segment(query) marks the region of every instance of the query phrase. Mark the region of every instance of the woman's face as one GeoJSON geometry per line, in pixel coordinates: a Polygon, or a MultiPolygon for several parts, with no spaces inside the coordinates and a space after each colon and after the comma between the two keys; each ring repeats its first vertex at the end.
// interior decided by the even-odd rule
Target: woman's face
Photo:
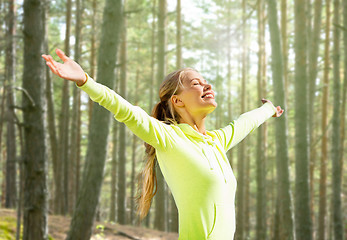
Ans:
{"type": "Polygon", "coordinates": [[[185,107],[187,111],[193,114],[208,114],[212,112],[217,106],[217,104],[214,98],[215,94],[213,90],[211,85],[207,83],[205,79],[197,72],[193,70],[188,70],[183,73],[182,83],[183,85],[180,89],[178,94],[174,95],[174,102],[176,107],[185,107]]]}

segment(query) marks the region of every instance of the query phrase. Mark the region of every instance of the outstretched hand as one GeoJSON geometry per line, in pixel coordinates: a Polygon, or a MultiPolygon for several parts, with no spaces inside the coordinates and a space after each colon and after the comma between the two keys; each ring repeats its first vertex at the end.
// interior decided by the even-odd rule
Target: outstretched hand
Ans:
{"type": "Polygon", "coordinates": [[[64,63],[60,63],[53,60],[52,56],[43,54],[42,56],[46,61],[46,63],[53,73],[64,79],[68,80],[73,81],[79,86],[83,85],[86,81],[86,76],[84,71],[79,64],[74,61],[65,55],[63,51],[59,49],[56,49],[56,53],[58,56],[63,62],[64,63]]]}
{"type": "MultiPolygon", "coordinates": [[[[272,117],[279,117],[283,114],[284,110],[280,108],[282,107],[278,106],[276,108],[275,106],[276,112],[272,117]]],[[[270,103],[274,106],[271,101],[266,99],[263,99],[261,100],[264,105],[267,101],[268,102],[270,103]]]]}

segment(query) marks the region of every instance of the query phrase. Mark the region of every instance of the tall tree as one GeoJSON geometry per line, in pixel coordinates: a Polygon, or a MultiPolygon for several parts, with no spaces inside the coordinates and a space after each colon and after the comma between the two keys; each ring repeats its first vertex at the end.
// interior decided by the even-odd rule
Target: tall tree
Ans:
{"type": "MultiPolygon", "coordinates": [[[[227,41],[227,72],[228,92],[227,96],[228,102],[228,120],[230,121],[232,118],[232,107],[231,100],[232,102],[231,93],[231,88],[232,84],[231,77],[231,51],[231,41],[227,41]]],[[[231,23],[232,25],[231,16],[231,0],[228,0],[227,5],[227,39],[231,39],[231,23]]],[[[233,150],[231,149],[227,152],[227,156],[229,160],[231,166],[233,167],[233,150]]]]}
{"type": "MultiPolygon", "coordinates": [[[[165,74],[166,52],[165,54],[166,44],[166,30],[165,32],[167,13],[167,4],[166,0],[159,0],[158,17],[158,51],[157,60],[158,64],[157,81],[157,90],[159,86],[164,78],[165,74]]],[[[158,190],[156,195],[155,210],[155,227],[159,230],[166,231],[166,221],[165,192],[165,185],[164,178],[159,167],[155,170],[157,171],[157,188],[158,190]]]]}
{"type": "MultiPolygon", "coordinates": [[[[55,196],[55,212],[61,214],[66,214],[68,209],[68,169],[69,161],[68,157],[69,139],[69,111],[70,105],[69,96],[70,98],[69,89],[69,82],[64,80],[63,85],[62,92],[61,107],[59,119],[59,135],[58,152],[59,156],[57,164],[58,169],[57,170],[58,177],[57,188],[58,186],[57,192],[55,196]]],[[[66,0],[66,23],[65,34],[64,49],[66,55],[70,55],[70,46],[71,12],[71,0],[66,0]]]]}
{"type": "Polygon", "coordinates": [[[15,95],[13,91],[14,84],[16,79],[15,72],[15,59],[16,55],[15,36],[16,31],[15,0],[8,0],[8,6],[6,40],[6,64],[5,83],[5,87],[7,87],[7,99],[6,103],[7,107],[7,122],[6,151],[7,149],[6,158],[7,156],[6,165],[6,197],[5,208],[13,208],[16,206],[17,196],[17,188],[16,179],[17,175],[16,144],[16,138],[15,113],[14,109],[15,105],[15,95]]]}
{"type": "Polygon", "coordinates": [[[182,68],[183,63],[182,62],[182,23],[181,17],[182,19],[181,8],[181,0],[177,0],[176,13],[177,14],[176,25],[177,30],[176,33],[176,50],[177,48],[176,55],[176,68],[178,69],[182,68]]]}
{"type": "MultiPolygon", "coordinates": [[[[112,149],[111,172],[111,191],[110,210],[109,221],[117,222],[117,196],[118,195],[117,188],[117,177],[118,153],[119,145],[118,136],[119,136],[118,132],[120,123],[116,121],[113,121],[112,128],[112,140],[113,144],[112,149]]],[[[116,84],[114,88],[115,91],[117,91],[119,87],[119,82],[116,82],[116,84]]],[[[119,68],[118,71],[115,72],[119,72],[119,68]]],[[[118,76],[118,74],[115,75],[118,76]]]]}
{"type": "MultiPolygon", "coordinates": [[[[125,133],[126,128],[124,124],[119,124],[119,137],[118,164],[117,168],[118,172],[117,174],[118,178],[117,186],[118,184],[117,211],[117,219],[120,224],[126,224],[128,220],[126,214],[126,153],[126,131],[125,133]]],[[[121,68],[120,71],[119,94],[126,99],[126,92],[127,70],[127,17],[125,13],[123,16],[123,21],[121,38],[120,59],[121,68]]],[[[125,1],[123,4],[126,5],[125,1]]]]}
{"type": "Polygon", "coordinates": [[[114,222],[116,222],[116,204],[117,198],[116,200],[117,191],[116,186],[117,180],[116,182],[117,176],[117,169],[118,141],[118,125],[121,124],[116,121],[114,121],[112,129],[113,129],[112,136],[112,140],[113,144],[112,151],[111,171],[111,191],[110,210],[109,221],[114,222]]]}
{"type": "MultiPolygon", "coordinates": [[[[344,54],[344,81],[343,92],[342,101],[341,122],[341,146],[340,157],[341,171],[343,171],[344,163],[343,165],[344,149],[344,145],[345,133],[344,135],[345,129],[345,120],[346,116],[345,114],[346,110],[347,86],[347,31],[344,31],[343,34],[344,54]]],[[[347,27],[347,3],[345,0],[343,3],[343,24],[346,29],[347,27]]]]}
{"type": "MultiPolygon", "coordinates": [[[[257,188],[257,198],[256,205],[257,203],[256,214],[256,239],[261,240],[265,240],[266,238],[266,199],[266,153],[265,155],[267,137],[266,139],[266,123],[261,125],[258,131],[257,150],[256,170],[257,188]]],[[[258,94],[258,98],[260,99],[266,96],[266,88],[265,83],[266,75],[264,66],[265,64],[264,60],[265,58],[265,12],[264,5],[265,1],[260,0],[257,7],[258,27],[258,40],[259,44],[258,59],[258,71],[257,76],[258,94]]]]}
{"type": "MultiPolygon", "coordinates": [[[[97,4],[97,0],[92,0],[92,14],[91,37],[91,43],[90,66],[90,76],[94,78],[96,73],[96,34],[94,34],[96,31],[96,26],[97,4]]],[[[93,103],[93,102],[90,98],[89,101],[88,108],[89,122],[89,126],[90,124],[92,111],[93,103]]]]}
{"type": "MultiPolygon", "coordinates": [[[[176,21],[176,29],[177,27],[176,36],[176,50],[177,48],[176,55],[176,69],[181,69],[182,67],[183,62],[182,57],[182,21],[181,4],[181,0],[177,0],[176,12],[177,16],[176,21]]],[[[174,232],[178,232],[178,210],[172,194],[170,196],[171,205],[170,203],[171,209],[171,214],[170,231],[174,232]]]]}
{"type": "MultiPolygon", "coordinates": [[[[60,182],[58,170],[59,153],[58,152],[58,138],[56,128],[56,115],[54,102],[53,85],[50,68],[46,68],[46,88],[47,110],[47,122],[50,147],[52,161],[51,165],[53,174],[53,189],[51,191],[53,206],[50,207],[54,210],[53,211],[57,212],[59,199],[57,196],[59,196],[61,183],[60,182]]],[[[46,24],[45,50],[47,54],[49,52],[48,41],[48,27],[46,24]]],[[[46,13],[46,21],[50,17],[46,13]]],[[[48,10],[49,6],[46,6],[48,10]]]]}
{"type": "Polygon", "coordinates": [[[343,223],[342,218],[341,195],[341,181],[340,160],[339,156],[340,150],[340,30],[338,26],[340,22],[340,0],[334,0],[334,14],[333,45],[334,46],[333,53],[333,97],[333,112],[334,114],[332,120],[332,163],[332,205],[333,225],[333,229],[334,239],[339,240],[343,240],[343,223]]]}
{"type": "Polygon", "coordinates": [[[286,91],[285,96],[287,102],[288,91],[289,87],[288,74],[288,47],[287,28],[288,21],[287,12],[287,0],[281,0],[281,37],[282,41],[283,61],[283,74],[285,90],[286,91]]]}
{"type": "MultiPolygon", "coordinates": [[[[245,235],[245,208],[245,168],[244,164],[245,160],[245,141],[242,141],[239,145],[238,149],[238,153],[237,170],[238,174],[237,179],[238,183],[236,195],[236,217],[238,224],[235,235],[237,239],[243,240],[245,235]]],[[[242,40],[241,38],[242,45],[242,65],[241,88],[241,110],[240,108],[241,113],[245,112],[246,92],[246,59],[247,55],[246,30],[246,0],[242,0],[242,40]]]]}
{"type": "MultiPolygon", "coordinates": [[[[137,142],[138,138],[135,134],[133,134],[132,145],[132,153],[131,180],[131,197],[130,218],[130,223],[133,224],[135,223],[135,200],[134,202],[135,196],[135,182],[136,168],[135,170],[137,159],[136,154],[137,146],[138,146],[137,142]]],[[[136,74],[136,78],[135,97],[135,105],[138,105],[139,97],[138,98],[139,90],[139,83],[140,83],[139,79],[140,77],[138,65],[137,64],[136,74]]],[[[138,54],[142,45],[138,44],[137,51],[138,54]]]]}
{"type": "Polygon", "coordinates": [[[317,240],[325,240],[326,218],[326,185],[327,169],[328,147],[328,134],[326,130],[328,126],[328,97],[330,64],[330,16],[330,0],[327,0],[325,8],[326,10],[325,33],[324,73],[323,76],[323,85],[322,108],[322,121],[321,125],[322,133],[321,158],[320,165],[320,175],[319,196],[318,229],[317,240]]]}
{"type": "Polygon", "coordinates": [[[295,167],[296,171],[295,186],[295,215],[296,237],[299,239],[312,239],[311,219],[310,208],[310,202],[308,170],[308,153],[307,128],[308,119],[307,115],[308,111],[307,98],[307,52],[306,11],[306,0],[295,0],[295,39],[294,43],[295,57],[295,167]]]}
{"type": "MultiPolygon", "coordinates": [[[[281,120],[276,122],[275,132],[276,142],[276,149],[277,187],[277,199],[278,203],[277,214],[279,218],[277,223],[279,230],[279,234],[278,239],[289,240],[294,239],[294,229],[292,209],[292,203],[290,190],[289,171],[289,166],[287,126],[287,115],[285,111],[281,120]]],[[[277,105],[283,106],[283,109],[287,109],[285,99],[285,94],[283,74],[283,61],[280,33],[277,21],[277,8],[275,0],[268,0],[268,17],[270,37],[272,52],[271,66],[274,89],[274,99],[277,105]]]]}
{"type": "Polygon", "coordinates": [[[156,16],[157,18],[156,9],[156,0],[153,0],[152,9],[152,19],[151,38],[151,70],[150,83],[149,92],[150,90],[149,96],[150,94],[149,101],[149,112],[151,112],[153,107],[154,99],[153,94],[154,96],[153,91],[155,83],[154,84],[155,74],[155,60],[156,56],[155,53],[156,33],[156,16]]]}
{"type": "MultiPolygon", "coordinates": [[[[309,60],[308,67],[308,77],[309,81],[308,90],[308,120],[309,142],[309,153],[310,178],[310,195],[314,196],[314,171],[315,167],[316,151],[314,143],[315,115],[315,101],[316,85],[318,58],[320,38],[321,22],[322,4],[322,0],[315,0],[314,3],[314,17],[313,28],[310,42],[313,43],[308,46],[309,50],[309,54],[308,59],[309,60]]],[[[314,199],[315,198],[311,197],[310,201],[311,215],[312,224],[314,227],[314,199]]]]}
{"type": "MultiPolygon", "coordinates": [[[[69,198],[68,196],[70,180],[69,177],[69,170],[71,165],[69,157],[70,143],[69,135],[70,131],[69,132],[70,112],[70,100],[69,102],[70,94],[70,89],[68,81],[64,81],[62,90],[63,90],[62,98],[61,115],[61,123],[60,145],[61,147],[60,152],[61,156],[60,160],[63,165],[63,189],[61,197],[63,201],[61,212],[63,214],[67,214],[68,210],[69,202],[68,203],[69,198]]],[[[65,52],[68,55],[70,55],[70,43],[71,29],[72,7],[72,0],[66,0],[66,22],[64,46],[65,52]]]]}
{"type": "Polygon", "coordinates": [[[22,99],[24,126],[25,147],[24,164],[24,176],[25,180],[24,187],[24,225],[23,240],[35,239],[40,240],[47,239],[47,183],[46,179],[47,175],[47,158],[45,124],[45,78],[45,70],[43,62],[40,56],[44,50],[45,28],[45,6],[44,1],[34,0],[24,0],[24,13],[23,20],[24,26],[23,30],[24,42],[24,52],[23,89],[25,89],[22,99]]]}
{"type": "MultiPolygon", "coordinates": [[[[83,178],[81,188],[78,195],[76,208],[73,215],[67,239],[89,239],[91,235],[93,223],[95,216],[100,194],[106,157],[107,138],[109,130],[110,116],[109,112],[96,104],[93,108],[92,118],[90,123],[86,161],[83,174],[83,178]]],[[[99,82],[113,89],[114,81],[114,72],[116,60],[120,29],[122,20],[122,1],[118,0],[107,0],[105,5],[102,25],[100,46],[98,58],[98,69],[97,78],[99,82]]]]}
{"type": "MultiPolygon", "coordinates": [[[[76,199],[78,190],[77,188],[79,180],[79,171],[80,149],[80,123],[79,125],[81,115],[80,114],[80,91],[75,87],[73,90],[73,98],[72,109],[71,124],[70,145],[69,160],[68,177],[69,181],[68,196],[68,210],[70,214],[72,214],[76,199]]],[[[81,22],[82,10],[80,0],[76,0],[76,19],[75,34],[74,59],[76,62],[80,62],[81,48],[81,43],[80,39],[82,26],[81,22]]]]}

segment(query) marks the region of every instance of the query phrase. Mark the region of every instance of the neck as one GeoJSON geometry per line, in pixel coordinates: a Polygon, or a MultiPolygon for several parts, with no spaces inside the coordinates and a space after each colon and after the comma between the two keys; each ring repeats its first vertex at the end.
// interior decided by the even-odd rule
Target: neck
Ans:
{"type": "Polygon", "coordinates": [[[198,132],[203,134],[206,135],[205,120],[207,115],[202,115],[194,116],[187,114],[182,114],[180,119],[180,123],[185,123],[189,125],[198,132]]]}

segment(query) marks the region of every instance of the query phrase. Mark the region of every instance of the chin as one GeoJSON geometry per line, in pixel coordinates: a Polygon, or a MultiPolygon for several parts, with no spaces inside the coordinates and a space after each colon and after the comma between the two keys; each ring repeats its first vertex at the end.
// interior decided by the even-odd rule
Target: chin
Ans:
{"type": "Polygon", "coordinates": [[[212,113],[217,107],[219,105],[215,102],[209,109],[209,110],[208,114],[212,113]]]}

